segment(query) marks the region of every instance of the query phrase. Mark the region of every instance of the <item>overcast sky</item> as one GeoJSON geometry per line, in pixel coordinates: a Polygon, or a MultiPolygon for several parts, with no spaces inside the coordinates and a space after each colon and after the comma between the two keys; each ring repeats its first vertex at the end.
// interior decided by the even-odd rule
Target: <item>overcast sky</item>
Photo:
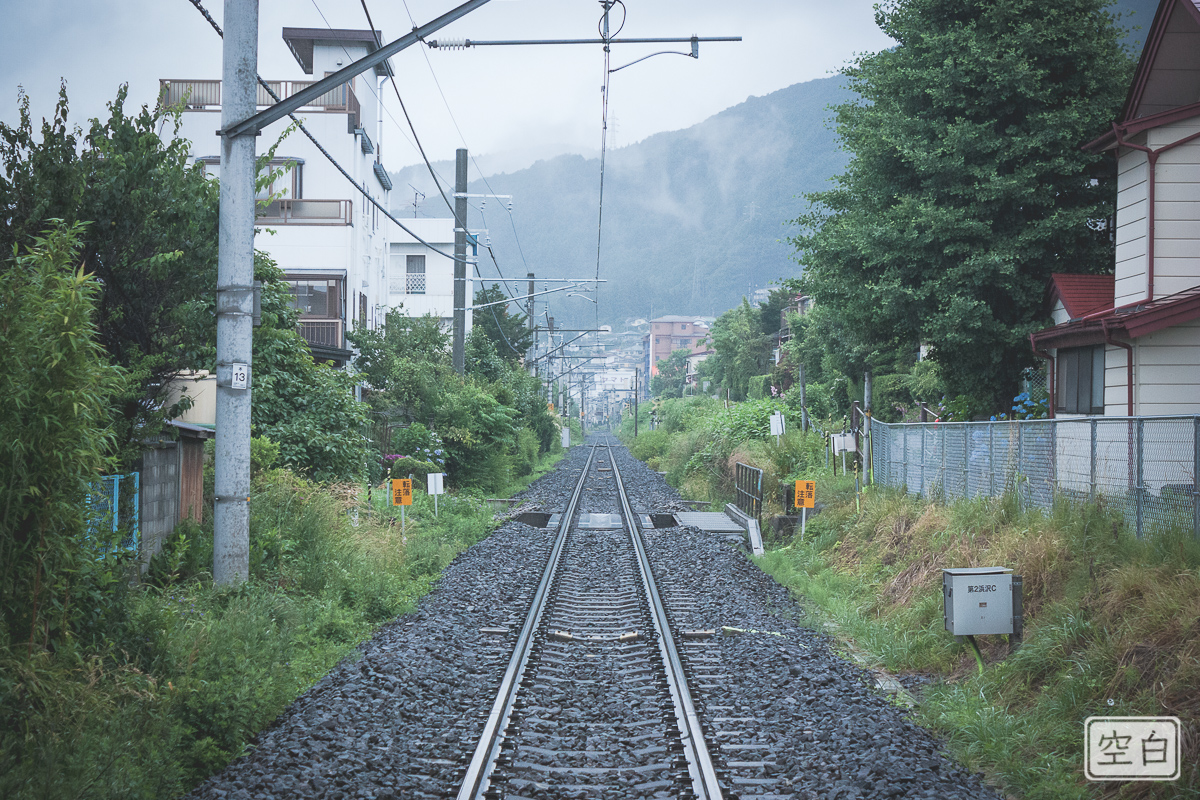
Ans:
{"type": "MultiPolygon", "coordinates": [[[[622,36],[743,36],[744,42],[701,44],[699,60],[661,55],[612,75],[609,129],[619,147],[657,132],[688,127],[733,104],[800,82],[831,75],[858,52],[879,50],[891,44],[875,26],[870,0],[624,0],[629,14],[622,36]]],[[[60,78],[66,79],[74,122],[101,115],[121,83],[128,82],[134,103],[153,103],[160,78],[220,78],[221,41],[188,0],[65,0],[55,3],[0,0],[0,120],[13,125],[17,118],[17,89],[25,87],[35,119],[51,113],[60,78]]],[[[602,53],[600,46],[492,47],[450,52],[414,46],[392,58],[402,95],[431,159],[450,159],[463,142],[475,154],[519,151],[592,153],[599,148],[602,53]]],[[[601,8],[597,0],[494,0],[435,35],[440,38],[508,39],[596,37],[601,8]]],[[[261,0],[259,73],[269,79],[301,79],[303,74],[281,38],[282,27],[367,28],[360,0],[261,0]]],[[[418,24],[423,24],[459,4],[455,0],[367,0],[374,22],[389,42],[418,24]]],[[[385,117],[385,162],[393,170],[420,159],[397,125],[385,117]]],[[[614,67],[666,46],[614,46],[614,67]]],[[[221,23],[223,3],[207,0],[209,11],[221,23]]],[[[401,120],[390,88],[384,103],[401,120]]]]}

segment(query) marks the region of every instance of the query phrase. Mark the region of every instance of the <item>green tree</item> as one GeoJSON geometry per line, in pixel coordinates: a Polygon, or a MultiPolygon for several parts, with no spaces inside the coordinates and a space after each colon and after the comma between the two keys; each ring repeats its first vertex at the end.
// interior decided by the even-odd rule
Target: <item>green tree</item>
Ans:
{"type": "MultiPolygon", "coordinates": [[[[532,334],[528,327],[528,316],[518,313],[510,313],[507,304],[499,304],[475,311],[473,315],[473,330],[479,330],[491,341],[497,354],[505,360],[511,362],[520,360],[531,345],[532,334]]],[[[507,296],[498,284],[493,283],[490,288],[482,288],[476,291],[474,303],[478,305],[506,300],[507,296]]]]}
{"type": "Polygon", "coordinates": [[[297,312],[291,307],[291,296],[281,270],[266,254],[255,252],[255,277],[262,282],[262,325],[254,330],[252,356],[254,367],[251,420],[255,435],[265,436],[279,447],[278,461],[283,465],[320,481],[350,480],[362,477],[370,449],[365,434],[369,420],[368,406],[355,399],[355,377],[314,361],[308,346],[297,330],[297,312]]]}
{"type": "Polygon", "coordinates": [[[109,426],[111,403],[123,387],[122,370],[110,365],[96,339],[96,304],[101,286],[81,268],[80,226],[59,225],[32,241],[29,251],[8,261],[0,275],[0,343],[5,353],[0,362],[0,392],[6,409],[0,416],[0,646],[25,642],[30,649],[49,646],[71,632],[84,615],[101,616],[106,610],[89,591],[125,580],[105,546],[105,526],[99,526],[91,538],[85,536],[84,499],[101,472],[111,466],[113,439],[109,426]]]}
{"type": "Polygon", "coordinates": [[[68,100],[64,86],[52,118],[35,131],[24,95],[20,99],[20,121],[15,128],[0,123],[0,253],[27,248],[52,220],[90,223],[78,231],[81,263],[98,279],[96,326],[98,339],[111,361],[125,369],[130,379],[117,402],[116,434],[127,459],[135,457],[138,441],[155,430],[173,411],[164,405],[167,382],[181,370],[203,366],[213,326],[211,311],[217,259],[218,188],[190,158],[187,140],[159,137],[159,128],[178,124],[178,116],[151,112],[145,107],[131,116],[125,112],[126,87],[109,106],[108,121],[92,120],[87,134],[68,126],[68,100]]]}
{"type": "Polygon", "coordinates": [[[743,298],[742,304],[724,313],[714,322],[708,338],[715,353],[701,364],[702,375],[711,379],[720,386],[729,390],[733,399],[742,400],[746,398],[751,377],[763,374],[770,368],[771,337],[762,333],[760,314],[743,298]]]}
{"type": "Polygon", "coordinates": [[[686,348],[681,348],[673,351],[666,359],[661,359],[657,363],[658,374],[651,378],[651,393],[657,398],[679,398],[683,396],[683,390],[687,372],[687,360],[692,351],[686,348]]]}
{"type": "Polygon", "coordinates": [[[860,99],[836,108],[837,131],[853,158],[834,189],[808,196],[815,206],[797,221],[804,231],[793,240],[805,271],[800,286],[826,308],[843,337],[838,358],[853,376],[928,343],[950,391],[982,397],[995,405],[1010,394],[1020,370],[1031,362],[1026,335],[1042,324],[1040,305],[1050,272],[1106,271],[1112,263],[1111,232],[1103,222],[1113,214],[1114,165],[1079,148],[1106,128],[1121,103],[1132,62],[1119,46],[1120,33],[1103,0],[1065,0],[1050,4],[1026,0],[894,0],[877,7],[877,22],[898,44],[892,49],[862,56],[844,72],[860,99]]]}
{"type": "Polygon", "coordinates": [[[364,376],[371,389],[370,402],[375,411],[399,410],[411,420],[428,420],[439,402],[447,382],[454,379],[450,356],[450,335],[441,328],[440,319],[428,315],[416,317],[405,315],[401,306],[388,311],[383,327],[359,330],[347,334],[347,338],[357,350],[353,363],[355,370],[364,376]]]}
{"type": "Polygon", "coordinates": [[[482,328],[476,325],[471,330],[466,339],[465,346],[465,367],[467,375],[489,382],[501,380],[507,371],[507,365],[497,352],[495,343],[482,328]]]}

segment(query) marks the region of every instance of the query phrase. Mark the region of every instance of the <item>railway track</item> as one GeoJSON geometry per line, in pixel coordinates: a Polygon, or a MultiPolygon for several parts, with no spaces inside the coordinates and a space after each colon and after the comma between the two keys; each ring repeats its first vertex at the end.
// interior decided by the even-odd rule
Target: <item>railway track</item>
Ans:
{"type": "MultiPolygon", "coordinates": [[[[633,512],[607,443],[593,446],[559,524],[554,546],[457,797],[461,800],[582,797],[615,798],[645,797],[720,798],[727,796],[713,761],[677,641],[642,541],[640,517],[633,512]]],[[[710,632],[686,632],[679,636],[705,636],[710,632]]]]}
{"type": "Polygon", "coordinates": [[[445,800],[449,798],[532,800],[687,798],[834,800],[930,796],[950,800],[998,800],[997,794],[943,756],[941,744],[873,688],[870,675],[831,652],[828,640],[804,626],[803,612],[783,589],[728,543],[660,513],[677,498],[665,483],[618,444],[573,448],[558,468],[527,490],[528,519],[512,519],[450,563],[435,589],[414,611],[388,623],[293,704],[238,760],[194,790],[193,800],[445,800]]]}

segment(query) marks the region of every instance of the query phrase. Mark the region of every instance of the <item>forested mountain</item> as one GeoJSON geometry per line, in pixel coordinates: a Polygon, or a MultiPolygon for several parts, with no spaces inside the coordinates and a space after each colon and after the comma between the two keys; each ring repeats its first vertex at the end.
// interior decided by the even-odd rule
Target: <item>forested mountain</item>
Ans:
{"type": "MultiPolygon", "coordinates": [[[[787,240],[789,225],[808,205],[801,195],[830,187],[829,179],[842,171],[847,160],[831,127],[829,106],[851,98],[839,76],[797,84],[731,107],[690,128],[657,134],[637,143],[608,151],[606,160],[600,276],[609,281],[600,292],[600,322],[619,326],[628,319],[663,314],[716,315],[736,305],[745,293],[800,271],[787,240]]],[[[481,216],[473,199],[469,226],[487,228],[501,268],[510,279],[531,271],[545,277],[586,277],[595,275],[600,159],[564,154],[509,173],[492,174],[490,164],[505,164],[502,155],[477,159],[488,180],[472,181],[470,192],[514,195],[513,225],[499,202],[488,201],[481,216]]],[[[401,218],[414,215],[414,187],[427,195],[415,213],[445,217],[446,211],[423,164],[395,172],[394,208],[401,218]]],[[[1114,6],[1126,26],[1141,26],[1126,38],[1136,54],[1156,8],[1156,0],[1119,0],[1114,6]]],[[[549,295],[558,324],[579,327],[594,320],[594,307],[583,299],[549,295]]],[[[495,278],[496,270],[484,253],[479,264],[484,279],[495,278]]],[[[453,180],[453,163],[435,163],[439,174],[453,180]]]]}
{"type": "MultiPolygon", "coordinates": [[[[828,106],[849,98],[838,77],[798,84],[739,104],[687,129],[658,134],[635,144],[609,151],[606,159],[600,277],[609,281],[601,291],[600,321],[620,325],[625,319],[653,314],[715,315],[736,304],[747,291],[797,273],[785,221],[796,218],[806,204],[798,195],[826,187],[829,177],[840,172],[846,161],[828,124],[828,106]]],[[[509,174],[497,174],[471,184],[470,192],[514,195],[513,220],[521,242],[518,249],[508,217],[498,202],[488,202],[483,217],[472,209],[469,226],[486,226],[506,277],[523,276],[527,270],[549,277],[587,277],[596,274],[599,159],[565,154],[509,174]]],[[[423,207],[436,216],[442,206],[423,169],[409,168],[395,175],[398,212],[411,217],[409,183],[429,195],[423,207]]],[[[583,299],[554,299],[559,324],[593,321],[594,307],[583,299]]],[[[485,279],[496,274],[485,255],[480,266],[485,279]]],[[[453,176],[452,166],[438,164],[440,174],[453,176]]]]}

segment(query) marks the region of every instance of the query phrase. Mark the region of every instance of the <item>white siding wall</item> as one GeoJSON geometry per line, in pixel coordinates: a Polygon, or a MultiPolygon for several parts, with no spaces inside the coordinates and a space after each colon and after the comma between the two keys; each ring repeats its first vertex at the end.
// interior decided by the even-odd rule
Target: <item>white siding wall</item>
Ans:
{"type": "Polygon", "coordinates": [[[1118,163],[1118,181],[1115,283],[1115,302],[1118,306],[1144,298],[1146,293],[1147,237],[1148,228],[1147,213],[1147,190],[1148,163],[1146,154],[1136,150],[1126,149],[1121,152],[1118,163]]]}
{"type": "MultiPolygon", "coordinates": [[[[388,306],[395,307],[403,304],[404,313],[411,316],[431,315],[442,319],[448,327],[453,317],[453,283],[454,261],[421,244],[409,235],[389,222],[391,244],[389,248],[388,281],[384,284],[388,306]],[[426,255],[426,290],[424,294],[409,294],[391,292],[390,288],[403,286],[406,267],[406,255],[426,255]]],[[[403,219],[404,224],[443,253],[453,253],[453,219],[403,219]]],[[[468,269],[466,295],[468,306],[473,302],[475,286],[468,269]]],[[[473,320],[473,312],[467,312],[466,329],[470,331],[473,320]]]]}
{"type": "Polygon", "coordinates": [[[1200,320],[1185,324],[1176,326],[1139,338],[1135,343],[1135,413],[1142,415],[1200,414],[1200,320]]]}
{"type": "MultiPolygon", "coordinates": [[[[1155,299],[1160,298],[1200,284],[1200,140],[1194,140],[1163,153],[1159,158],[1156,173],[1155,299]]],[[[1157,149],[1200,131],[1200,117],[1149,130],[1148,145],[1157,149]]]]}
{"type": "MultiPolygon", "coordinates": [[[[1126,416],[1128,412],[1127,375],[1127,352],[1124,348],[1108,345],[1105,350],[1105,389],[1104,404],[1106,416],[1126,416]]],[[[1135,410],[1137,396],[1135,386],[1135,410]]],[[[1135,384],[1138,377],[1135,370],[1135,384]]]]}
{"type": "MultiPolygon", "coordinates": [[[[1159,331],[1134,341],[1134,414],[1151,416],[1189,414],[1200,414],[1200,320],[1159,331]]],[[[1110,346],[1106,350],[1105,410],[1107,416],[1125,416],[1127,412],[1126,353],[1124,349],[1110,346]]]]}

